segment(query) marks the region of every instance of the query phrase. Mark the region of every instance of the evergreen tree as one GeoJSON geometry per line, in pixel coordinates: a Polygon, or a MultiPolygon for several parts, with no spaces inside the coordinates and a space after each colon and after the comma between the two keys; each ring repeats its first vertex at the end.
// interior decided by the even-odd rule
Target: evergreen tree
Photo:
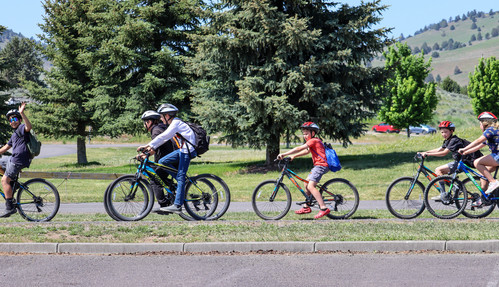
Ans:
{"type": "Polygon", "coordinates": [[[383,54],[386,58],[385,71],[390,75],[384,87],[389,92],[379,112],[379,116],[381,120],[388,122],[400,128],[406,128],[408,137],[410,136],[408,126],[428,122],[438,102],[438,99],[435,93],[435,83],[424,83],[429,74],[431,65],[431,59],[425,64],[423,55],[419,56],[411,55],[410,50],[406,44],[397,43],[387,49],[389,50],[383,54]]]}
{"type": "Polygon", "coordinates": [[[472,106],[475,113],[477,115],[484,111],[489,111],[499,115],[499,88],[497,84],[499,81],[499,62],[494,56],[486,59],[481,58],[473,73],[469,75],[468,94],[471,99],[472,106]]]}
{"type": "Polygon", "coordinates": [[[11,88],[21,88],[21,83],[24,81],[33,81],[42,86],[44,82],[40,79],[41,71],[43,68],[43,62],[41,56],[35,48],[36,45],[34,41],[24,38],[15,37],[10,40],[0,52],[0,57],[4,58],[7,62],[8,68],[1,72],[0,71],[0,76],[10,83],[11,88]]]}
{"type": "Polygon", "coordinates": [[[435,79],[437,83],[440,83],[441,81],[441,77],[438,73],[435,79]]]}
{"type": "Polygon", "coordinates": [[[462,73],[462,72],[458,66],[456,66],[454,70],[454,75],[456,75],[462,73]]]}
{"type": "MultiPolygon", "coordinates": [[[[0,77],[0,145],[6,144],[12,133],[12,129],[5,119],[4,115],[6,114],[11,107],[6,104],[10,95],[6,92],[11,88],[8,82],[1,75],[0,77]]],[[[0,75],[5,71],[7,70],[8,66],[8,59],[4,58],[0,53],[0,75]]],[[[0,25],[0,37],[6,29],[6,28],[0,25]]]]}
{"type": "Polygon", "coordinates": [[[453,80],[448,76],[442,81],[441,86],[441,88],[446,91],[453,93],[459,93],[461,88],[458,83],[453,80]]]}
{"type": "Polygon", "coordinates": [[[441,50],[440,49],[440,47],[438,43],[435,43],[432,48],[432,50],[437,51],[441,50]]]}
{"type": "Polygon", "coordinates": [[[477,26],[475,22],[473,22],[471,26],[471,28],[472,30],[477,29],[477,26]]]}
{"type": "Polygon", "coordinates": [[[471,37],[470,41],[472,41],[472,42],[477,40],[476,37],[476,36],[474,33],[471,37]]]}
{"type": "Polygon", "coordinates": [[[380,21],[379,13],[387,8],[376,1],[353,7],[327,1],[309,1],[289,0],[285,1],[263,0],[248,1],[232,0],[223,2],[216,10],[202,35],[195,38],[196,57],[190,61],[188,68],[200,78],[192,89],[195,95],[193,108],[201,121],[209,124],[212,129],[223,133],[221,139],[235,146],[247,144],[255,148],[266,147],[266,163],[270,165],[279,153],[281,136],[289,131],[292,135],[304,121],[314,120],[321,128],[321,136],[348,143],[350,137],[360,136],[366,128],[361,122],[375,114],[380,100],[373,88],[384,80],[383,68],[368,68],[364,65],[389,42],[386,28],[374,29],[370,28],[380,21]]]}

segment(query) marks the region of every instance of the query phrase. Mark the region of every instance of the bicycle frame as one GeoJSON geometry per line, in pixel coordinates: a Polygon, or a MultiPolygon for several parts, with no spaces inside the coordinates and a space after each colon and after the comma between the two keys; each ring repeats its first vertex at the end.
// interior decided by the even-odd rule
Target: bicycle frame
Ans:
{"type": "MultiPolygon", "coordinates": [[[[408,200],[411,193],[414,188],[415,185],[418,180],[421,173],[423,173],[428,180],[431,181],[432,177],[430,176],[437,177],[437,176],[431,169],[424,165],[424,162],[425,158],[421,156],[421,162],[419,163],[419,167],[408,191],[404,198],[406,200],[408,200]]],[[[419,155],[416,155],[415,159],[417,159],[419,155]]]]}
{"type": "MultiPolygon", "coordinates": [[[[458,163],[457,170],[459,170],[465,173],[468,178],[472,181],[475,186],[480,192],[484,199],[491,201],[492,200],[498,200],[499,198],[499,197],[493,197],[493,194],[491,194],[487,195],[480,185],[475,179],[474,176],[476,176],[483,180],[488,181],[487,178],[472,169],[463,162],[461,159],[458,163]]],[[[496,176],[497,174],[497,168],[495,174],[496,176]]]]}
{"type": "MultiPolygon", "coordinates": [[[[308,195],[306,193],[296,180],[296,179],[308,185],[309,181],[304,179],[295,173],[295,172],[288,168],[289,161],[285,161],[281,174],[277,181],[277,183],[271,196],[270,200],[273,201],[277,193],[279,185],[281,184],[284,178],[285,174],[287,177],[302,194],[306,198],[306,203],[311,206],[315,205],[314,200],[315,200],[312,194],[308,195]]],[[[332,200],[324,199],[324,202],[336,201],[336,196],[328,191],[327,191],[334,199],[332,200]]],[[[324,190],[322,189],[322,185],[318,184],[317,183],[317,187],[322,194],[324,190]]]]}

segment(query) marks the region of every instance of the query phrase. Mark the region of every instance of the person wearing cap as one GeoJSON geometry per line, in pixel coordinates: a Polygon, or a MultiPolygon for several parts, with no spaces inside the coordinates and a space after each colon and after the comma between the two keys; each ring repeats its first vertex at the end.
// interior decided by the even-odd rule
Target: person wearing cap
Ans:
{"type": "MultiPolygon", "coordinates": [[[[148,110],[143,113],[141,117],[145,129],[150,133],[152,141],[159,135],[165,131],[169,127],[160,120],[161,116],[158,112],[152,110],[148,110]]],[[[154,180],[150,183],[152,188],[159,205],[161,207],[152,211],[160,214],[169,214],[161,211],[161,208],[166,207],[173,204],[173,196],[171,199],[169,192],[165,197],[165,194],[162,185],[158,184],[154,180]]],[[[179,144],[175,136],[172,140],[167,141],[158,148],[154,154],[154,161],[157,162],[163,157],[179,148],[179,144]]]]}
{"type": "Polygon", "coordinates": [[[24,112],[26,107],[26,103],[22,103],[19,107],[19,109],[10,110],[6,115],[7,120],[14,131],[10,139],[7,144],[0,148],[0,155],[12,148],[12,155],[7,164],[6,170],[1,179],[2,187],[6,201],[6,210],[0,217],[8,217],[17,212],[17,209],[13,200],[13,190],[11,184],[12,179],[16,178],[21,170],[21,169],[29,167],[31,162],[31,158],[30,153],[25,143],[29,140],[29,133],[32,127],[30,122],[24,112]]]}
{"type": "MultiPolygon", "coordinates": [[[[174,204],[169,206],[160,208],[161,212],[181,213],[185,198],[185,183],[186,176],[190,163],[191,159],[197,156],[195,148],[190,144],[182,140],[180,148],[168,154],[160,159],[158,163],[177,169],[177,173],[171,175],[176,177],[177,185],[176,194],[174,204]]],[[[196,142],[196,137],[193,131],[185,122],[178,118],[176,116],[179,110],[173,104],[162,104],[157,111],[161,115],[161,119],[164,124],[168,125],[168,128],[145,146],[140,146],[137,151],[145,150],[154,153],[162,144],[171,139],[178,134],[191,143],[196,142]]]]}
{"type": "Polygon", "coordinates": [[[480,123],[480,127],[482,131],[482,135],[465,148],[459,150],[460,153],[464,155],[468,154],[480,149],[488,144],[491,154],[483,156],[475,160],[475,165],[482,175],[487,178],[487,181],[481,181],[482,189],[487,188],[485,192],[486,194],[490,194],[499,187],[499,182],[493,178],[491,172],[495,171],[499,163],[499,125],[497,121],[497,117],[491,112],[483,112],[477,117],[480,123]]]}
{"type": "MultiPolygon", "coordinates": [[[[328,164],[326,160],[325,148],[323,143],[317,135],[320,130],[318,125],[313,122],[304,122],[301,126],[302,133],[306,143],[305,144],[294,148],[284,153],[278,155],[277,159],[281,160],[288,155],[292,161],[296,157],[307,155],[306,154],[311,153],[314,166],[307,178],[308,184],[304,185],[307,195],[312,194],[319,204],[320,210],[318,214],[313,217],[316,219],[320,218],[330,213],[330,211],[325,204],[320,192],[316,187],[323,175],[329,171],[328,164]]],[[[303,207],[295,212],[297,214],[304,214],[311,213],[311,208],[305,203],[303,207]]]]}

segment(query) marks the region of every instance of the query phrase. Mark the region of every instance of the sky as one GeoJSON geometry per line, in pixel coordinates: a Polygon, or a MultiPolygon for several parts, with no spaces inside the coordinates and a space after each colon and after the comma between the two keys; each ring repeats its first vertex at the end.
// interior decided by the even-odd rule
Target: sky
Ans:
{"type": "MultiPolygon", "coordinates": [[[[427,25],[437,23],[444,19],[448,20],[449,18],[464,14],[473,10],[488,12],[492,9],[499,12],[499,1],[495,0],[405,0],[382,0],[381,4],[391,6],[381,14],[383,18],[377,27],[389,27],[394,28],[390,36],[397,37],[402,34],[406,37],[410,35],[427,25]]],[[[44,11],[40,0],[0,0],[0,24],[8,28],[29,38],[32,37],[39,39],[36,35],[42,33],[37,24],[43,22],[43,17],[44,11]]],[[[338,2],[347,3],[351,5],[356,5],[360,4],[361,0],[337,0],[338,2]]]]}

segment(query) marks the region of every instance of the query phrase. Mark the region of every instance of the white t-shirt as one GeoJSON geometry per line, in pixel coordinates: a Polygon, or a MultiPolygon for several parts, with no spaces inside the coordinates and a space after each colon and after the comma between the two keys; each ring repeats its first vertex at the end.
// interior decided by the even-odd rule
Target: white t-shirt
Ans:
{"type": "MultiPolygon", "coordinates": [[[[164,132],[160,134],[147,145],[151,146],[155,150],[164,143],[174,137],[178,133],[180,134],[191,143],[195,143],[196,138],[194,133],[190,127],[184,122],[178,118],[174,118],[170,125],[164,132]]],[[[189,149],[191,153],[195,150],[193,146],[181,140],[182,143],[181,150],[182,153],[188,153],[187,146],[189,149]]]]}

